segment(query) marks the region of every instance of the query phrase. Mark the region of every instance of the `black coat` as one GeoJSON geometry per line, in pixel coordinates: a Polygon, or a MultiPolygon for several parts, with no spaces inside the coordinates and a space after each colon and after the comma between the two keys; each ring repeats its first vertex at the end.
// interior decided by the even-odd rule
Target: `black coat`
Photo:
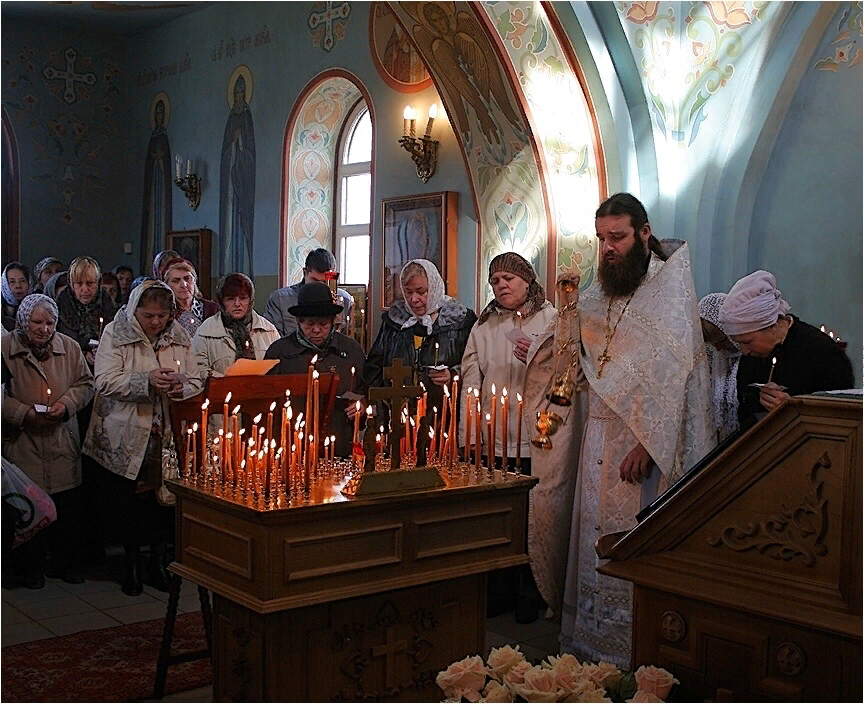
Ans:
{"type": "MultiPolygon", "coordinates": [[[[359,394],[365,393],[362,375],[365,359],[361,346],[354,340],[339,333],[335,333],[325,355],[319,354],[315,369],[320,373],[337,373],[339,377],[338,397],[351,390],[351,368],[355,367],[355,392],[359,394]]],[[[279,363],[267,373],[271,374],[307,374],[311,359],[316,353],[299,342],[296,331],[272,343],[265,354],[264,359],[280,359],[279,363]]],[[[353,432],[353,423],[348,420],[345,414],[346,409],[353,401],[337,397],[327,430],[327,434],[336,436],[336,455],[342,457],[349,456],[351,452],[351,436],[353,432]]]]}
{"type": "Polygon", "coordinates": [[[755,413],[764,413],[765,409],[759,401],[759,389],[747,385],[751,383],[767,383],[771,367],[771,358],[776,357],[777,361],[772,378],[773,382],[786,387],[788,395],[794,396],[823,391],[853,388],[855,383],[852,365],[846,354],[832,338],[818,329],[793,317],[793,322],[783,343],[779,345],[765,358],[746,356],[741,358],[737,377],[739,408],[738,413],[742,426],[753,423],[755,413]]]}
{"type": "Polygon", "coordinates": [[[393,359],[402,358],[404,365],[414,367],[416,384],[423,383],[428,391],[428,414],[431,420],[434,406],[441,412],[443,395],[442,389],[431,382],[428,375],[428,367],[436,364],[435,343],[439,345],[437,364],[448,366],[453,374],[460,374],[461,362],[470,332],[477,319],[475,312],[454,299],[446,299],[433,325],[431,334],[427,334],[418,351],[414,348],[414,328],[401,329],[401,323],[411,317],[404,302],[400,300],[395,302],[389,311],[384,313],[377,337],[369,353],[364,370],[364,377],[367,388],[384,386],[383,368],[391,365],[393,359]]]}

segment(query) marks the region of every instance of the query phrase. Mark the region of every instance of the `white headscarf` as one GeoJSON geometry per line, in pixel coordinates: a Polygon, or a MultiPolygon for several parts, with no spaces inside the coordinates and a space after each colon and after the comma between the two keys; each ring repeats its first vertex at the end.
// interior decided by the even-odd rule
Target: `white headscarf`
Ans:
{"type": "Polygon", "coordinates": [[[739,280],[729,292],[720,310],[719,317],[722,329],[729,336],[751,333],[774,325],[780,316],[786,314],[791,306],[781,298],[781,292],[777,289],[774,275],[764,270],[758,270],[739,280]]]}
{"type": "Polygon", "coordinates": [[[406,308],[409,314],[408,319],[402,323],[401,329],[409,328],[418,323],[425,325],[428,334],[431,334],[434,322],[431,315],[440,309],[448,297],[445,293],[444,282],[434,263],[425,259],[414,259],[407,263],[400,274],[400,283],[406,308]],[[402,275],[410,264],[416,264],[422,267],[425,271],[428,283],[426,313],[419,318],[411,313],[411,309],[407,301],[407,297],[402,280],[402,275]]]}
{"type": "MultiPolygon", "coordinates": [[[[723,441],[738,429],[739,425],[737,414],[738,403],[737,390],[737,373],[741,356],[740,351],[730,352],[719,350],[706,341],[705,346],[709,364],[712,389],[712,402],[713,414],[719,442],[723,441]]],[[[713,324],[725,332],[719,317],[720,310],[727,296],[723,293],[711,293],[702,298],[699,303],[699,312],[700,318],[713,324]]]]}

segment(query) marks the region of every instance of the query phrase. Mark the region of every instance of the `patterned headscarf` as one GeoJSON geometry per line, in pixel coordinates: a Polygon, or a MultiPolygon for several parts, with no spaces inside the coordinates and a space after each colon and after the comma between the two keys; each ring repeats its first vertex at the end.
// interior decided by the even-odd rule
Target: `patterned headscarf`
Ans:
{"type": "Polygon", "coordinates": [[[6,265],[0,278],[0,292],[2,296],[3,303],[14,307],[18,306],[19,302],[12,291],[8,283],[7,275],[9,270],[17,269],[23,272],[25,278],[28,278],[28,285],[29,287],[28,268],[20,262],[14,261],[6,265]]]}
{"type": "Polygon", "coordinates": [[[64,265],[60,260],[55,257],[49,256],[40,260],[34,268],[32,276],[31,285],[35,292],[41,292],[43,288],[41,281],[41,277],[43,272],[48,266],[57,265],[62,269],[64,265]]]}
{"type": "Polygon", "coordinates": [[[776,287],[776,280],[773,274],[764,270],[758,270],[741,279],[733,286],[725,300],[719,314],[719,318],[722,323],[722,328],[728,336],[748,334],[774,325],[780,316],[786,314],[791,306],[781,297],[781,293],[776,287]]]}
{"type": "MultiPolygon", "coordinates": [[[[524,257],[514,252],[507,252],[497,256],[490,262],[489,271],[489,280],[497,272],[504,271],[514,274],[526,281],[529,285],[525,302],[519,310],[524,320],[529,318],[544,307],[546,300],[545,290],[538,281],[534,268],[524,257]]],[[[502,306],[493,298],[480,314],[477,324],[483,324],[493,312],[511,312],[502,306]]]]}
{"type": "Polygon", "coordinates": [[[400,284],[409,318],[401,324],[401,329],[412,327],[419,322],[427,328],[427,333],[431,335],[434,322],[431,315],[440,309],[448,297],[445,293],[445,287],[444,282],[436,266],[431,261],[424,259],[415,259],[407,262],[400,275],[400,284]],[[419,317],[413,315],[410,307],[407,303],[407,297],[402,279],[406,269],[413,264],[419,265],[425,272],[428,283],[426,313],[419,317]]]}
{"type": "Polygon", "coordinates": [[[30,348],[37,360],[44,361],[50,355],[53,341],[56,331],[56,325],[59,315],[57,306],[54,300],[44,294],[30,294],[24,298],[18,308],[16,315],[16,333],[21,342],[30,348]],[[45,344],[37,345],[28,337],[28,326],[33,312],[37,306],[49,310],[55,324],[55,330],[45,344]]]}
{"type": "MultiPolygon", "coordinates": [[[[737,414],[738,405],[737,388],[737,374],[741,353],[719,350],[712,344],[706,342],[705,346],[709,364],[712,388],[712,403],[715,425],[717,429],[719,442],[723,441],[738,429],[739,425],[737,414]]],[[[701,319],[709,322],[725,333],[724,328],[720,320],[720,311],[727,297],[725,293],[711,293],[702,298],[699,303],[699,314],[701,319]]],[[[732,343],[737,349],[739,345],[732,343]]]]}
{"type": "Polygon", "coordinates": [[[56,289],[59,287],[64,287],[68,286],[68,271],[63,271],[55,274],[45,283],[43,293],[56,301],[57,296],[56,289]]]}
{"type": "Polygon", "coordinates": [[[241,273],[233,273],[220,279],[216,288],[216,298],[220,308],[221,320],[226,331],[231,337],[235,346],[235,361],[241,358],[255,358],[255,352],[251,340],[252,311],[255,300],[255,291],[254,284],[249,277],[241,273]],[[236,321],[226,310],[224,304],[224,298],[236,296],[240,293],[246,293],[250,299],[250,305],[247,315],[242,319],[236,321]]]}

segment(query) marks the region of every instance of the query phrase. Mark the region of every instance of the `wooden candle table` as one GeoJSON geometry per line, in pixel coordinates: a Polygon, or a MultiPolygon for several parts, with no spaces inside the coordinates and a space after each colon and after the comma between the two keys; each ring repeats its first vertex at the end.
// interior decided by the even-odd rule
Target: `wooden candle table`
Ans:
{"type": "Polygon", "coordinates": [[[214,701],[438,701],[442,695],[434,682],[436,674],[452,662],[484,650],[486,571],[528,562],[526,551],[528,492],[537,479],[496,472],[494,481],[473,474],[471,467],[458,465],[452,480],[442,470],[443,487],[368,498],[347,498],[340,493],[346,480],[321,479],[313,484],[308,497],[287,501],[284,494],[268,504],[186,480],[168,482],[177,499],[177,559],[171,570],[214,592],[214,701]]]}

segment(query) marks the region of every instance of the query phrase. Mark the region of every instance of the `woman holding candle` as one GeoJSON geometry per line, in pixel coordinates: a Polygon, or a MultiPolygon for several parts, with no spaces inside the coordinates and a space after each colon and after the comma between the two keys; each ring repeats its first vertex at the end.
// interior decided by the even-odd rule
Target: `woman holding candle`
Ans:
{"type": "Polygon", "coordinates": [[[729,292],[720,310],[719,319],[728,337],[740,346],[742,357],[738,368],[737,385],[739,404],[738,415],[743,427],[757,420],[757,415],[774,409],[793,396],[821,391],[853,388],[855,384],[853,369],[845,352],[831,337],[793,315],[788,314],[790,307],[776,287],[775,277],[768,271],[759,270],[737,281],[729,292]],[[763,384],[757,388],[751,384],[763,384]]]}
{"type": "MultiPolygon", "coordinates": [[[[365,363],[365,356],[361,347],[356,341],[336,331],[335,326],[336,317],[341,313],[343,307],[335,302],[328,286],[318,281],[300,286],[297,304],[289,308],[289,313],[298,319],[298,329],[273,343],[266,352],[265,359],[278,359],[279,363],[271,370],[269,374],[310,374],[310,364],[315,360],[313,372],[321,374],[334,373],[339,375],[338,400],[326,428],[322,426],[322,435],[336,435],[335,454],[341,457],[350,456],[352,449],[353,419],[357,410],[356,406],[357,396],[349,393],[364,394],[366,387],[363,378],[358,375],[354,381],[356,388],[351,389],[352,379],[351,369],[361,369],[365,363]]],[[[314,420],[306,411],[307,427],[306,435],[312,434],[314,420]]],[[[315,441],[319,449],[323,448],[323,438],[316,437],[315,441]]]]}
{"type": "Polygon", "coordinates": [[[155,587],[168,591],[169,579],[165,568],[168,544],[173,541],[173,497],[162,484],[163,472],[170,469],[174,441],[169,420],[169,399],[189,398],[199,392],[202,386],[194,350],[186,330],[174,320],[174,297],[170,288],[162,282],[147,280],[133,290],[128,303],[105,328],[95,363],[96,397],[93,414],[83,450],[104,468],[103,477],[107,506],[113,511],[112,522],[126,551],[126,568],[122,591],[132,596],[142,592],[140,553],[141,545],[150,544],[150,576],[155,587]]]}
{"type": "Polygon", "coordinates": [[[93,397],[94,381],[79,346],[73,339],[55,331],[59,312],[53,300],[41,293],[24,297],[17,311],[15,331],[2,337],[2,356],[13,377],[6,383],[3,399],[3,456],[19,467],[39,486],[52,496],[57,509],[57,521],[13,551],[13,569],[27,588],[36,589],[45,586],[46,548],[52,552],[52,570],[66,582],[79,584],[84,581],[80,571],[81,462],[76,413],[93,397]]]}
{"type": "MultiPolygon", "coordinates": [[[[452,382],[453,376],[459,374],[466,343],[476,319],[475,313],[459,301],[445,294],[444,282],[434,264],[426,259],[415,259],[406,264],[401,273],[400,280],[403,297],[394,301],[390,309],[382,314],[382,321],[364,370],[364,376],[369,387],[384,386],[383,369],[392,364],[393,359],[401,358],[406,366],[412,366],[415,372],[415,384],[423,383],[428,392],[426,411],[429,422],[433,424],[433,407],[443,410],[443,388],[452,382]]],[[[441,427],[435,429],[437,446],[442,449],[441,427]]],[[[411,409],[416,414],[416,401],[411,409]]],[[[449,432],[445,426],[442,432],[449,432]]]]}
{"type": "Polygon", "coordinates": [[[90,257],[78,257],[71,262],[68,273],[68,287],[57,296],[57,305],[59,310],[58,331],[76,340],[84,353],[88,363],[92,368],[103,325],[112,320],[117,308],[110,296],[100,288],[101,273],[98,263],[90,257]]]}

